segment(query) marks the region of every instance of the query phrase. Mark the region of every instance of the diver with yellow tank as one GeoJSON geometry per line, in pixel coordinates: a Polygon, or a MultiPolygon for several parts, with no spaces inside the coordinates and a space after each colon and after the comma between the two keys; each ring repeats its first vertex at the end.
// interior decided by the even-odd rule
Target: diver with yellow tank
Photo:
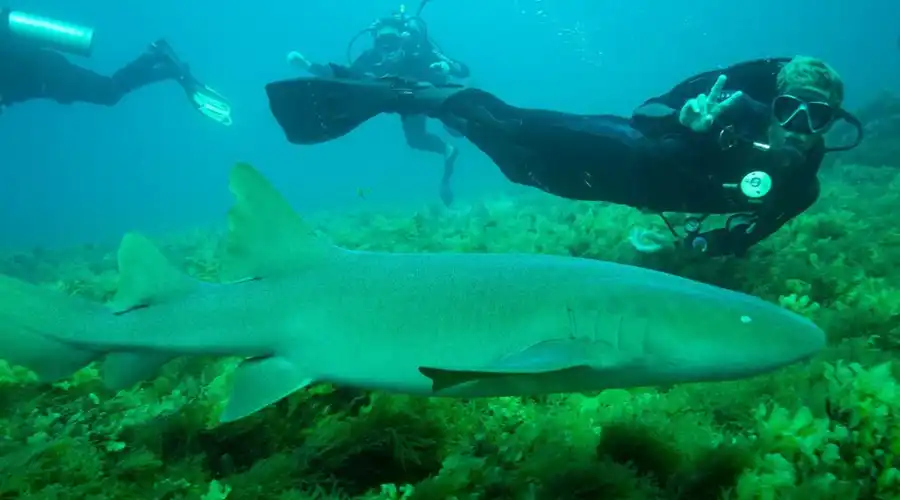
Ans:
{"type": "Polygon", "coordinates": [[[81,102],[110,106],[117,104],[125,95],[152,83],[173,80],[182,86],[192,107],[205,116],[225,126],[232,124],[231,108],[226,99],[209,87],[201,83],[192,75],[188,66],[180,60],[165,40],[155,41],[145,52],[110,76],[105,76],[71,62],[62,53],[90,57],[93,47],[94,29],[23,12],[5,8],[0,11],[0,111],[7,106],[35,99],[51,99],[63,104],[81,102]]]}

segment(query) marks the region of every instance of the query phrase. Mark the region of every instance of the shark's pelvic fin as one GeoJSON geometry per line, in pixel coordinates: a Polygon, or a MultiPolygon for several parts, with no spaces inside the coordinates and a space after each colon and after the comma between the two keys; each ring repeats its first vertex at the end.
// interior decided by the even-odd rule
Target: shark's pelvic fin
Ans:
{"type": "Polygon", "coordinates": [[[244,361],[235,373],[232,391],[227,405],[220,418],[220,422],[230,422],[247,416],[309,385],[315,381],[312,377],[298,369],[297,365],[282,357],[267,357],[263,358],[252,358],[244,361]]]}
{"type": "Polygon", "coordinates": [[[222,277],[225,282],[275,276],[289,272],[299,272],[308,267],[317,265],[340,251],[315,233],[291,207],[281,194],[253,167],[245,163],[238,163],[231,171],[229,182],[231,191],[235,198],[235,203],[229,213],[228,224],[227,250],[222,263],[222,277]]]}
{"type": "Polygon", "coordinates": [[[542,374],[554,373],[563,374],[569,373],[576,374],[589,367],[585,365],[578,365],[576,366],[539,372],[521,372],[517,371],[507,372],[502,371],[458,370],[447,370],[436,368],[420,367],[419,372],[431,379],[432,383],[432,392],[438,393],[446,389],[467,383],[490,379],[514,377],[522,378],[542,374]]]}
{"type": "MultiPolygon", "coordinates": [[[[116,314],[124,314],[133,310],[177,299],[191,292],[198,286],[199,282],[175,268],[149,239],[137,233],[128,233],[123,237],[118,252],[119,284],[117,292],[110,306],[116,314]]],[[[155,353],[109,353],[103,362],[102,373],[105,387],[116,390],[123,389],[154,376],[165,363],[172,359],[171,355],[155,353]]]]}
{"type": "Polygon", "coordinates": [[[538,343],[522,351],[506,357],[489,366],[472,369],[449,369],[434,367],[420,367],[418,371],[432,380],[432,391],[436,393],[448,388],[462,384],[491,378],[521,376],[531,376],[536,374],[559,373],[575,370],[581,370],[591,365],[591,351],[597,347],[586,341],[576,340],[557,340],[538,343]]]}

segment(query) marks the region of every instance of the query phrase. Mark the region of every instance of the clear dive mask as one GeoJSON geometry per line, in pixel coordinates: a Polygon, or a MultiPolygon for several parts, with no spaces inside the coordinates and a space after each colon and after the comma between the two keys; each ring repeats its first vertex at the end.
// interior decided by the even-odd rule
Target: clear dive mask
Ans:
{"type": "Polygon", "coordinates": [[[772,102],[772,117],[785,131],[795,134],[802,135],[825,134],[836,122],[843,121],[855,129],[856,137],[848,143],[843,145],[825,147],[825,152],[845,151],[854,148],[860,144],[864,135],[862,123],[853,115],[841,108],[824,101],[817,95],[800,95],[803,93],[787,93],[777,96],[772,102]]]}
{"type": "MultiPolygon", "coordinates": [[[[348,64],[353,64],[353,49],[356,43],[363,35],[370,34],[372,38],[373,47],[385,54],[390,54],[396,52],[402,54],[402,50],[410,44],[414,44],[418,46],[430,44],[435,45],[428,35],[427,23],[418,15],[409,15],[406,11],[405,5],[401,5],[397,12],[388,17],[377,20],[368,27],[357,33],[348,43],[346,53],[348,64]],[[397,36],[401,47],[393,51],[380,46],[381,42],[392,44],[395,42],[381,39],[387,36],[397,36]]],[[[422,9],[427,2],[422,2],[419,9],[420,14],[422,9]]]]}

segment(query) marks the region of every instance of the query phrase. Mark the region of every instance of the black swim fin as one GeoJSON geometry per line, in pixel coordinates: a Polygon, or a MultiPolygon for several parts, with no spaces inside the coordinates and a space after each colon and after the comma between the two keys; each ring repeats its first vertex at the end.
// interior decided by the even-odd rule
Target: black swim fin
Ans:
{"type": "Polygon", "coordinates": [[[266,87],[271,112],[283,130],[289,142],[296,144],[315,144],[329,141],[347,134],[368,120],[381,113],[394,111],[398,94],[390,83],[377,80],[362,81],[336,78],[305,77],[269,83],[266,87]]]}
{"type": "Polygon", "coordinates": [[[269,83],[266,87],[271,112],[285,133],[289,142],[296,144],[315,144],[329,141],[347,134],[363,123],[381,113],[397,113],[403,115],[425,115],[435,117],[442,105],[448,98],[465,89],[462,85],[446,84],[437,86],[396,77],[372,78],[354,73],[344,66],[330,64],[330,77],[306,77],[269,83]]]}

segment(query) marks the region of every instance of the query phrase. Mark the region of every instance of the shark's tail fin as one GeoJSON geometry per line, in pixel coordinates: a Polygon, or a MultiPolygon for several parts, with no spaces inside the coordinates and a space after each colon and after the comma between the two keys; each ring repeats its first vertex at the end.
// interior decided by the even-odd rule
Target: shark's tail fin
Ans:
{"type": "MultiPolygon", "coordinates": [[[[93,349],[91,343],[77,334],[95,327],[114,329],[118,326],[113,315],[123,315],[180,298],[194,291],[200,283],[177,270],[147,238],[133,233],[124,236],[118,252],[119,287],[110,310],[101,305],[84,301],[0,275],[0,358],[29,367],[45,379],[61,379],[101,356],[106,356],[103,368],[104,383],[111,388],[123,388],[150,377],[171,357],[171,353],[146,350],[121,350],[115,345],[128,346],[128,331],[120,342],[108,342],[93,349]]],[[[319,237],[260,173],[247,164],[237,164],[231,172],[230,187],[236,202],[229,213],[226,252],[222,259],[220,277],[225,283],[272,278],[304,272],[317,266],[339,264],[346,252],[319,237]]],[[[224,422],[251,414],[315,380],[303,364],[290,358],[290,353],[275,352],[272,356],[248,359],[238,368],[230,402],[221,418],[224,422]]]]}
{"type": "Polygon", "coordinates": [[[118,292],[109,307],[72,297],[59,292],[0,275],[0,359],[29,368],[45,381],[52,381],[64,378],[93,361],[105,356],[103,374],[105,385],[114,389],[126,387],[151,376],[171,357],[166,354],[109,352],[103,347],[92,348],[91,344],[83,338],[95,328],[115,329],[115,320],[112,316],[164,301],[194,289],[197,282],[176,270],[150,241],[141,235],[131,233],[125,236],[118,251],[119,279],[118,292]]]}
{"type": "Polygon", "coordinates": [[[41,287],[0,274],[0,358],[12,364],[26,367],[34,371],[42,381],[55,381],[66,377],[100,357],[102,353],[81,348],[64,340],[68,336],[77,336],[78,332],[89,327],[95,315],[104,314],[102,306],[78,299],[51,289],[41,287]]]}

